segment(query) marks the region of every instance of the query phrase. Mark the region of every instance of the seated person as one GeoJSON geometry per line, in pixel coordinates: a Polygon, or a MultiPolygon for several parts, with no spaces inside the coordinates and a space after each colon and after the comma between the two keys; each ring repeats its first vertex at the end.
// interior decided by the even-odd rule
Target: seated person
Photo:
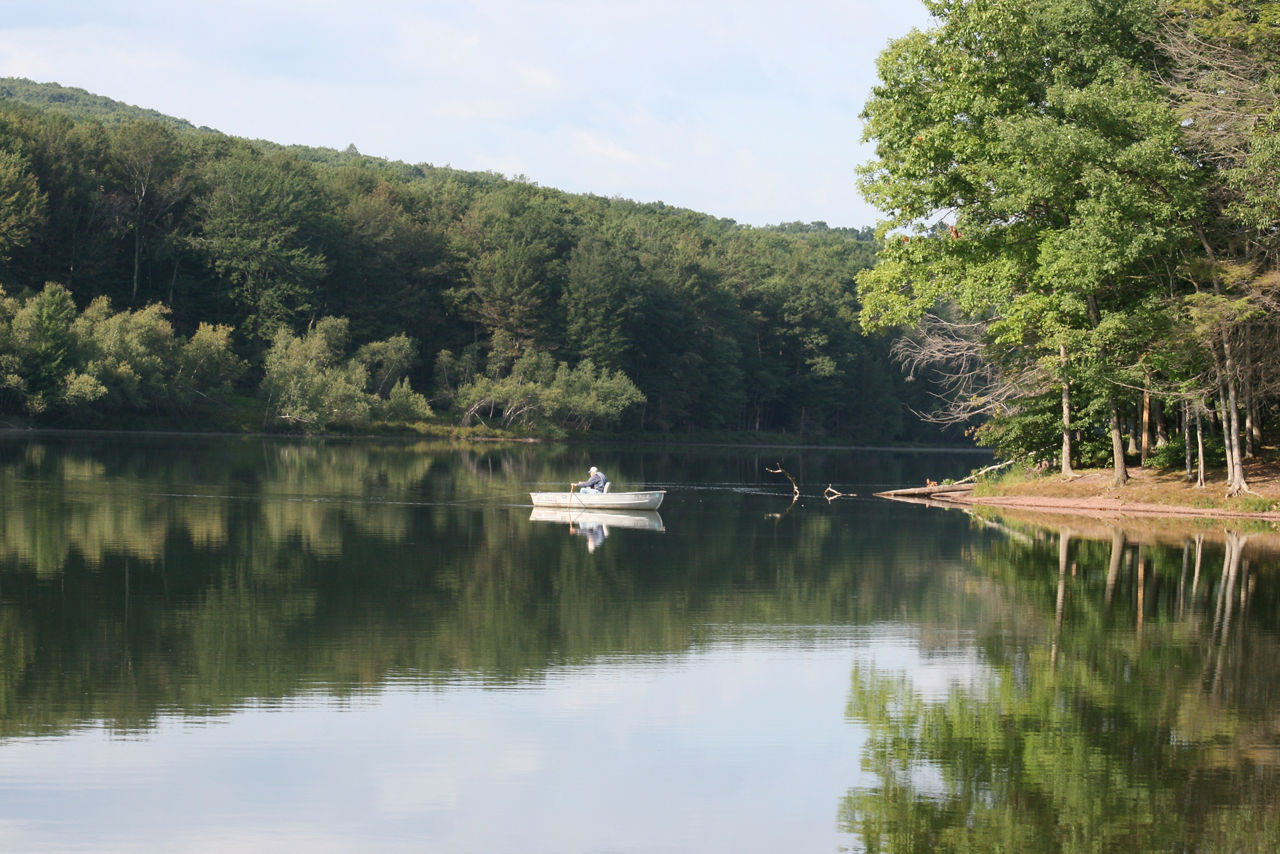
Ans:
{"type": "Polygon", "coordinates": [[[586,481],[573,483],[571,488],[580,488],[581,493],[603,493],[608,480],[595,466],[591,466],[589,470],[589,476],[586,481]]]}

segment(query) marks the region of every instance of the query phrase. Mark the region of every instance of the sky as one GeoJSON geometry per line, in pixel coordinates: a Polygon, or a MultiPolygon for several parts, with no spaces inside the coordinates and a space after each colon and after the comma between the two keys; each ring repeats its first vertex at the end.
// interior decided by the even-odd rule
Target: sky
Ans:
{"type": "Polygon", "coordinates": [[[789,4],[743,0],[224,0],[0,0],[0,75],[60,83],[242,137],[341,149],[353,144],[364,155],[515,176],[559,190],[673,205],[757,226],[800,221],[852,228],[873,225],[878,214],[857,192],[855,167],[872,159],[858,115],[877,80],[875,60],[889,41],[930,23],[922,0],[800,0],[789,4]]]}

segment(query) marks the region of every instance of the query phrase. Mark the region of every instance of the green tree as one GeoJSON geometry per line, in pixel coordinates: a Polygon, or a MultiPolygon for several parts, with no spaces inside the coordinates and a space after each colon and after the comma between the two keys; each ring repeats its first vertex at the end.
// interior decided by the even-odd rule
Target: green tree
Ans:
{"type": "Polygon", "coordinates": [[[403,333],[384,340],[372,342],[361,347],[356,354],[356,359],[364,365],[369,374],[373,393],[385,397],[405,376],[417,358],[417,348],[413,340],[403,333]]]}
{"type": "Polygon", "coordinates": [[[60,401],[68,375],[73,373],[77,358],[72,326],[76,316],[76,308],[69,290],[60,284],[48,283],[41,292],[29,298],[12,318],[12,341],[19,358],[21,376],[24,380],[26,409],[33,414],[40,414],[60,401]]]}
{"type": "Polygon", "coordinates": [[[554,344],[554,330],[563,327],[556,314],[565,279],[565,266],[570,247],[569,213],[556,195],[527,183],[515,182],[481,196],[451,233],[453,249],[466,258],[466,283],[452,290],[453,299],[466,315],[481,324],[491,335],[499,331],[509,335],[519,353],[531,346],[554,344]]]}
{"type": "Polygon", "coordinates": [[[215,270],[229,282],[228,296],[237,308],[237,329],[251,341],[265,343],[281,325],[293,325],[307,317],[316,304],[316,287],[329,268],[325,257],[319,248],[325,224],[326,208],[312,170],[305,164],[284,154],[265,155],[239,144],[225,157],[206,164],[207,191],[201,199],[201,230],[193,244],[209,258],[215,270]]]}
{"type": "Polygon", "coordinates": [[[350,319],[353,338],[360,342],[404,333],[425,341],[443,340],[449,332],[444,292],[457,273],[443,231],[432,222],[428,212],[413,209],[416,201],[410,187],[393,181],[371,167],[346,167],[324,179],[327,194],[335,199],[335,224],[340,233],[330,243],[331,268],[321,285],[325,313],[350,319]]]}
{"type": "Polygon", "coordinates": [[[81,370],[106,391],[101,405],[112,409],[159,410],[168,408],[171,372],[179,349],[165,307],[157,303],[135,311],[113,312],[107,297],[97,297],[71,325],[81,370]]]}
{"type": "MultiPolygon", "coordinates": [[[[851,273],[874,259],[871,235],[812,222],[757,230],[690,210],[561,192],[493,174],[381,160],[358,153],[239,140],[80,92],[31,84],[5,84],[0,107],[0,143],[27,202],[32,188],[43,201],[40,217],[18,213],[24,234],[8,244],[3,284],[14,294],[61,282],[80,306],[102,297],[132,309],[163,298],[178,343],[188,333],[213,346],[199,328],[231,330],[249,376],[259,376],[278,327],[298,335],[318,316],[346,317],[352,350],[405,335],[419,343],[422,359],[374,379],[377,408],[422,382],[440,353],[468,353],[473,366],[489,364],[501,379],[530,348],[577,369],[587,359],[599,370],[620,371],[642,391],[645,404],[627,407],[620,426],[672,430],[744,428],[893,439],[904,436],[903,404],[922,384],[909,386],[885,369],[886,342],[864,338],[852,320],[851,273]],[[886,403],[865,406],[869,394],[886,403]]],[[[200,391],[175,375],[171,403],[179,408],[203,404],[200,391]]]]}
{"type": "Polygon", "coordinates": [[[643,270],[635,253],[623,243],[625,236],[600,233],[607,225],[600,223],[584,233],[575,246],[568,262],[565,291],[563,297],[567,339],[571,348],[579,357],[604,367],[620,370],[631,362],[632,336],[641,299],[643,270]]]}
{"type": "Polygon", "coordinates": [[[9,261],[13,250],[27,244],[35,233],[43,226],[45,199],[34,176],[29,171],[26,159],[16,153],[0,148],[0,263],[9,261]]]}
{"type": "Polygon", "coordinates": [[[185,160],[177,135],[162,123],[148,121],[139,121],[125,125],[112,136],[111,161],[123,189],[128,209],[125,219],[126,231],[132,234],[132,278],[131,301],[137,301],[144,254],[163,221],[189,192],[189,184],[182,172],[185,160]]]}
{"type": "MultiPolygon", "coordinates": [[[[999,374],[1027,374],[1036,367],[1067,389],[1086,339],[1113,314],[1122,319],[1160,283],[1161,260],[1186,237],[1195,201],[1194,167],[1179,154],[1177,119],[1148,73],[1156,6],[1144,0],[1103,8],[1061,0],[981,0],[971,3],[929,2],[938,26],[895,41],[879,60],[881,81],[864,111],[867,138],[877,142],[877,159],[862,170],[863,191],[887,216],[879,231],[886,239],[879,266],[858,275],[864,325],[874,329],[912,324],[947,301],[988,326],[984,337],[999,374]]],[[[1118,421],[1125,358],[1098,346],[1100,382],[1092,391],[1109,396],[1113,427],[1118,421]]],[[[1004,452],[1035,457],[1053,456],[1051,447],[1007,447],[1004,452]]],[[[1117,433],[1113,462],[1118,482],[1126,475],[1117,433]]],[[[1073,425],[1061,424],[1064,438],[1073,425]]]]}
{"type": "Polygon", "coordinates": [[[621,372],[597,367],[588,359],[571,368],[566,363],[555,361],[549,353],[529,349],[507,367],[507,360],[500,358],[500,365],[457,387],[454,394],[464,427],[473,419],[497,418],[503,426],[535,427],[551,425],[562,428],[588,430],[595,426],[616,424],[627,409],[645,402],[644,394],[621,372]]]}
{"type": "Polygon", "coordinates": [[[412,359],[414,344],[403,336],[366,345],[353,357],[348,357],[349,323],[345,318],[323,317],[300,337],[280,328],[266,357],[261,392],[267,403],[267,416],[310,433],[330,426],[361,427],[376,419],[392,421],[416,421],[432,414],[425,398],[412,390],[405,377],[398,376],[412,359]]]}
{"type": "Polygon", "coordinates": [[[403,377],[392,386],[385,398],[375,397],[372,411],[377,418],[388,423],[410,423],[419,422],[431,417],[434,413],[425,397],[411,388],[407,377],[403,377]]]}
{"type": "Polygon", "coordinates": [[[171,383],[171,392],[180,407],[191,407],[199,398],[216,405],[226,402],[234,386],[244,372],[246,364],[235,354],[232,343],[232,330],[229,326],[201,323],[191,337],[181,345],[171,383]]]}
{"type": "Polygon", "coordinates": [[[1280,36],[1276,35],[1277,12],[1274,4],[1244,0],[1226,3],[1185,0],[1169,4],[1161,41],[1164,78],[1182,117],[1182,144],[1209,175],[1204,211],[1196,221],[1197,247],[1188,253],[1181,271],[1195,291],[1193,314],[1211,322],[1197,324],[1196,339],[1206,348],[1213,366],[1200,388],[1201,397],[1215,397],[1225,426],[1229,493],[1248,490],[1244,470],[1241,411],[1246,422],[1256,419],[1259,411],[1251,389],[1268,372],[1275,373],[1274,360],[1249,357],[1270,349],[1256,333],[1274,324],[1273,292],[1280,219],[1276,174],[1280,161],[1280,96],[1277,87],[1276,60],[1280,55],[1280,36]]]}
{"type": "Polygon", "coordinates": [[[348,322],[343,318],[322,318],[301,338],[282,328],[278,329],[265,359],[262,391],[268,406],[268,417],[278,419],[308,431],[318,430],[330,425],[360,425],[369,419],[369,401],[364,392],[368,374],[360,363],[343,361],[348,339],[348,322]]]}

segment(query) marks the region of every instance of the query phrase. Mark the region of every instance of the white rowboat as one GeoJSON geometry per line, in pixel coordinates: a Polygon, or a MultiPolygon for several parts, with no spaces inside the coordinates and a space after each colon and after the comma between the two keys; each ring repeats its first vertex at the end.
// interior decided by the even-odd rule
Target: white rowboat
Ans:
{"type": "Polygon", "coordinates": [[[532,502],[535,507],[551,507],[573,509],[601,509],[656,510],[661,504],[666,490],[593,493],[567,492],[530,492],[532,502]]]}

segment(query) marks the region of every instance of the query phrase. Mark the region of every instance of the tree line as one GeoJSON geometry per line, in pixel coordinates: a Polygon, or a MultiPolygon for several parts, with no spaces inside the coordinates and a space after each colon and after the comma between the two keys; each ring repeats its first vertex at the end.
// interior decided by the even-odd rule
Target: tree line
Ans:
{"type": "Polygon", "coordinates": [[[291,147],[236,138],[60,87],[11,79],[0,82],[0,276],[7,302],[0,316],[0,343],[5,359],[0,412],[30,422],[84,425],[181,416],[197,406],[206,420],[248,423],[251,398],[268,426],[319,429],[431,418],[496,427],[682,432],[759,431],[876,441],[936,439],[910,412],[929,403],[926,384],[908,384],[892,362],[887,337],[865,335],[858,325],[855,276],[876,261],[872,230],[794,223],[759,229],[668,205],[563,193],[523,179],[373,158],[356,151],[291,147]],[[134,350],[155,342],[152,385],[105,324],[136,330],[134,350]],[[205,353],[203,373],[192,374],[179,352],[194,348],[205,353]]]}
{"type": "Polygon", "coordinates": [[[1280,326],[1280,183],[1280,4],[1258,0],[1141,0],[1081,4],[1070,0],[927,0],[933,25],[894,41],[879,59],[879,83],[865,107],[866,137],[876,143],[876,158],[861,170],[862,189],[887,216],[878,229],[885,241],[878,265],[858,275],[866,328],[910,328],[897,353],[910,369],[949,385],[949,405],[938,417],[977,426],[977,435],[1007,458],[1058,465],[1068,477],[1076,465],[1110,464],[1118,484],[1127,480],[1126,459],[1158,457],[1203,475],[1205,458],[1215,447],[1225,460],[1230,494],[1248,490],[1244,462],[1261,448],[1264,425],[1275,419],[1280,373],[1275,342],[1280,326]]]}

